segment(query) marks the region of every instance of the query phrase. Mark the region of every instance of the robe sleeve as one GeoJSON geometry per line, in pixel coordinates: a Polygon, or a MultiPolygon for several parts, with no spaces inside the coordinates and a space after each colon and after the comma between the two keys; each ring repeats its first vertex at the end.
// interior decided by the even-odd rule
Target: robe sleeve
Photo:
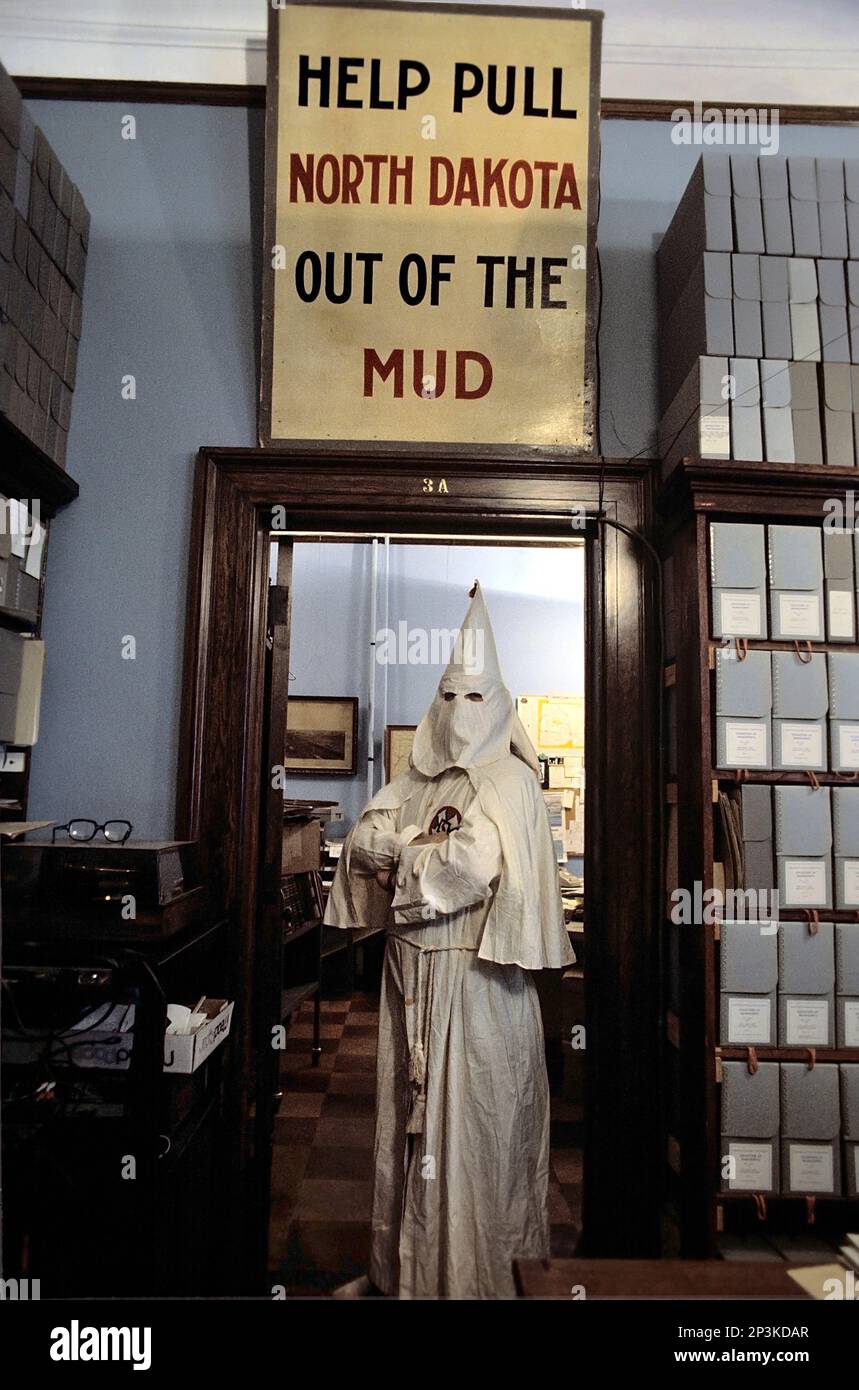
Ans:
{"type": "Polygon", "coordinates": [[[376,871],[396,869],[403,845],[420,833],[420,827],[410,825],[401,831],[397,831],[398,807],[375,807],[364,813],[348,837],[338,863],[323,919],[326,925],[344,928],[383,930],[389,922],[391,897],[375,880],[376,871]]]}
{"type": "Polygon", "coordinates": [[[450,833],[444,843],[419,846],[405,845],[400,854],[395,893],[392,903],[395,923],[402,924],[429,922],[441,915],[449,915],[483,901],[492,895],[502,867],[501,843],[496,827],[483,812],[476,797],[460,828],[450,833]]]}
{"type": "Polygon", "coordinates": [[[404,846],[421,833],[419,826],[411,825],[400,831],[396,830],[397,813],[396,809],[375,809],[362,816],[350,839],[348,858],[349,871],[362,875],[371,876],[382,870],[389,870],[397,867],[404,846]]]}

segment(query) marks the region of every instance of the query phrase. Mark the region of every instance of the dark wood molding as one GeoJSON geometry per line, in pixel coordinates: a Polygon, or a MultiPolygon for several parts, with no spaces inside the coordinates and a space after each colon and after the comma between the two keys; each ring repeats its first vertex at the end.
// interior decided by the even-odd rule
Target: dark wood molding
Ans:
{"type": "MultiPolygon", "coordinates": [[[[243,1223],[252,1218],[254,1042],[261,1036],[252,981],[259,978],[259,881],[273,867],[263,863],[260,806],[264,804],[265,656],[269,530],[273,506],[285,506],[289,525],[299,529],[382,529],[442,535],[497,533],[570,537],[572,508],[595,512],[602,496],[604,515],[634,529],[649,525],[650,469],[628,464],[559,467],[447,460],[444,467],[448,494],[422,492],[425,467],[355,452],[340,459],[309,451],[203,449],[197,460],[177,802],[177,835],[200,839],[205,872],[217,899],[229,913],[236,1003],[228,1084],[230,1160],[239,1177],[231,1239],[241,1240],[243,1223]]],[[[610,527],[602,527],[588,543],[586,746],[588,750],[586,865],[588,892],[588,1082],[584,1200],[588,1250],[606,1256],[654,1254],[658,1249],[659,1128],[654,1096],[658,1072],[657,813],[655,726],[656,651],[651,648],[650,583],[643,547],[610,527]]]]}
{"type": "Polygon", "coordinates": [[[98,102],[155,103],[186,105],[206,105],[253,108],[265,108],[265,85],[168,82],[96,78],[24,76],[15,74],[15,82],[26,99],[98,102]]]}
{"type": "Polygon", "coordinates": [[[859,500],[859,469],[840,469],[829,466],[732,461],[713,461],[684,458],[667,479],[656,500],[657,511],[665,519],[667,530],[694,511],[712,513],[723,511],[747,513],[751,516],[766,516],[776,512],[821,520],[826,500],[852,494],[859,500]]]}
{"type": "Polygon", "coordinates": [[[7,497],[39,500],[43,517],[49,517],[76,499],[80,493],[76,480],[35,445],[5,417],[0,416],[0,492],[7,497]]]}
{"type": "MultiPolygon", "coordinates": [[[[263,84],[229,84],[134,81],[121,79],[45,77],[34,75],[16,75],[15,79],[24,97],[32,99],[210,105],[265,109],[266,90],[263,84]]],[[[745,109],[778,110],[779,123],[834,126],[859,124],[859,106],[807,105],[735,100],[701,102],[702,109],[720,111],[745,109]]],[[[693,98],[670,100],[627,99],[602,97],[600,109],[601,120],[669,121],[676,109],[692,110],[693,98]]]]}
{"type": "Polygon", "coordinates": [[[672,100],[622,99],[604,97],[600,106],[603,120],[629,120],[670,121],[675,110],[692,111],[697,103],[702,110],[720,112],[755,109],[767,112],[777,112],[780,125],[796,124],[819,125],[850,125],[859,123],[859,106],[845,106],[807,105],[756,100],[706,101],[691,97],[672,100]]]}

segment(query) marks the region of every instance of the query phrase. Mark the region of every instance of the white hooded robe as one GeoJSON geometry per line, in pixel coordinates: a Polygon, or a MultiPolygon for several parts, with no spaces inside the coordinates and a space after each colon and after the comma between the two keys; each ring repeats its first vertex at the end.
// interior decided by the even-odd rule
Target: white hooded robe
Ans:
{"type": "Polygon", "coordinates": [[[500,677],[488,615],[478,586],[462,630],[482,632],[480,663],[453,659],[415,739],[411,768],[371,799],[345,844],[326,911],[325,922],[342,927],[385,926],[387,937],[380,1003],[370,1278],[387,1294],[403,1297],[501,1298],[514,1296],[512,1259],[549,1254],[547,1195],[549,1168],[549,1098],[540,1005],[530,970],[566,965],[575,960],[566,932],[546,807],[535,772],[537,761],[500,677]],[[443,844],[411,845],[419,833],[441,828],[449,832],[443,844]],[[393,898],[374,878],[382,870],[395,873],[393,898]],[[470,691],[482,694],[480,703],[465,699],[470,691]]]}

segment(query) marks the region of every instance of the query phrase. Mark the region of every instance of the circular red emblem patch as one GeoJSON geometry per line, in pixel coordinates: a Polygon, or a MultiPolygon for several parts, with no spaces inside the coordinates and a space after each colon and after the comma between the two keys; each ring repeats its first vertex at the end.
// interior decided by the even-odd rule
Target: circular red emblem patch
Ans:
{"type": "Polygon", "coordinates": [[[449,833],[460,828],[462,821],[462,814],[455,806],[444,806],[438,810],[434,816],[429,828],[429,833],[435,833],[440,832],[449,833]]]}

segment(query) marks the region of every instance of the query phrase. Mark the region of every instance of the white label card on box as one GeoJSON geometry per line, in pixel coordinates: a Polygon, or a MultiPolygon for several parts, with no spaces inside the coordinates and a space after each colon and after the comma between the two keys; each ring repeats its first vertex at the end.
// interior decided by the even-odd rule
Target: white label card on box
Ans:
{"type": "Polygon", "coordinates": [[[834,1187],[833,1157],[831,1148],[827,1145],[789,1144],[789,1182],[791,1191],[824,1192],[833,1192],[834,1187]]]}
{"type": "Polygon", "coordinates": [[[720,630],[722,635],[740,637],[763,637],[761,594],[755,590],[746,591],[723,591],[720,595],[720,630]]]}
{"type": "Polygon", "coordinates": [[[859,724],[842,724],[839,729],[839,744],[838,751],[840,769],[859,769],[859,724]]]}
{"type": "Polygon", "coordinates": [[[842,865],[842,906],[846,908],[859,906],[859,860],[845,860],[842,865]]]}
{"type": "Polygon", "coordinates": [[[771,1002],[769,998],[751,997],[730,997],[728,1001],[728,1022],[729,1044],[768,1044],[771,1039],[771,1002]]]}
{"type": "Polygon", "coordinates": [[[792,723],[782,722],[780,726],[781,742],[781,762],[783,766],[820,769],[823,763],[823,730],[820,724],[792,723]]]}
{"type": "Polygon", "coordinates": [[[786,1042],[788,1046],[826,1046],[829,1041],[829,1001],[825,999],[797,999],[787,998],[786,1003],[786,1042]]]}
{"type": "Polygon", "coordinates": [[[728,1147],[728,1156],[734,1163],[734,1176],[728,1179],[729,1188],[736,1189],[762,1191],[771,1191],[773,1186],[773,1152],[771,1144],[740,1143],[731,1143],[728,1147]]]}
{"type": "Polygon", "coordinates": [[[785,906],[799,906],[820,907],[826,906],[826,868],[824,859],[790,859],[785,861],[784,875],[785,891],[785,906]]]}
{"type": "Polygon", "coordinates": [[[769,764],[767,744],[767,725],[762,722],[743,722],[725,721],[725,765],[730,767],[745,768],[766,768],[769,764]]]}
{"type": "Polygon", "coordinates": [[[717,407],[719,413],[704,413],[706,407],[702,407],[702,413],[699,420],[699,434],[701,457],[730,459],[730,427],[727,407],[717,407]]]}
{"type": "Polygon", "coordinates": [[[809,639],[821,637],[821,625],[820,596],[816,593],[803,593],[781,592],[779,596],[779,629],[784,636],[794,636],[809,639]]]}
{"type": "Polygon", "coordinates": [[[829,637],[850,640],[854,639],[854,604],[852,592],[844,590],[831,590],[828,595],[829,637]]]}
{"type": "Polygon", "coordinates": [[[842,1003],[844,1014],[844,1047],[859,1047],[859,999],[844,999],[842,1003]]]}

